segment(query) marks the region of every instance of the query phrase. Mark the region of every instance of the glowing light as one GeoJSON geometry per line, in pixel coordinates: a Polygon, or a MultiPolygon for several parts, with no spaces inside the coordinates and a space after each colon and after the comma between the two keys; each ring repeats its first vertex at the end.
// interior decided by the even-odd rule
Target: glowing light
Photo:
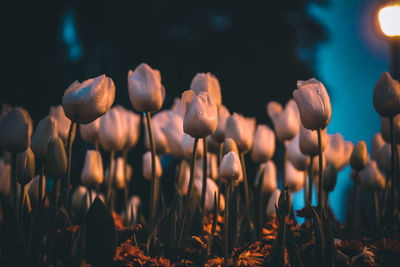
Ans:
{"type": "Polygon", "coordinates": [[[382,8],[379,10],[378,17],[381,29],[384,34],[391,37],[394,36],[400,36],[400,5],[391,5],[382,8]]]}

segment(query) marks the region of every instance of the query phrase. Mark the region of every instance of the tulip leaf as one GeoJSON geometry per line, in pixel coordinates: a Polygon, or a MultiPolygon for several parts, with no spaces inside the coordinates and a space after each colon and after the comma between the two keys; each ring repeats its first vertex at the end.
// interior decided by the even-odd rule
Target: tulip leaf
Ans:
{"type": "Polygon", "coordinates": [[[97,196],[93,203],[90,207],[85,217],[86,241],[86,258],[94,265],[99,265],[106,266],[111,263],[115,253],[117,240],[113,216],[100,199],[97,196]]]}
{"type": "Polygon", "coordinates": [[[17,221],[16,214],[13,208],[10,204],[8,200],[0,193],[0,202],[2,210],[2,220],[0,233],[1,233],[0,245],[2,246],[2,255],[0,263],[1,266],[30,266],[28,253],[26,244],[22,235],[21,230],[17,221]]]}
{"type": "Polygon", "coordinates": [[[315,246],[317,257],[317,261],[320,262],[324,259],[325,247],[325,241],[322,223],[314,207],[307,200],[307,204],[311,209],[312,213],[311,213],[313,220],[314,229],[315,237],[315,246]]]}
{"type": "Polygon", "coordinates": [[[291,266],[299,266],[299,267],[303,266],[300,255],[299,250],[294,238],[294,235],[290,227],[287,227],[286,230],[286,238],[285,242],[287,249],[289,255],[290,261],[291,266]]]}
{"type": "Polygon", "coordinates": [[[285,238],[286,226],[283,222],[283,224],[280,223],[277,235],[272,247],[271,251],[270,260],[269,266],[284,266],[284,244],[285,238]]]}

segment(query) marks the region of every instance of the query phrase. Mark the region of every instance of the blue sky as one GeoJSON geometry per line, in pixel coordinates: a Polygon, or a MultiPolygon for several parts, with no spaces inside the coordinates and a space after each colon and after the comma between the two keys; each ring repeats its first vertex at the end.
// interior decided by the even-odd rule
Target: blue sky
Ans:
{"type": "MultiPolygon", "coordinates": [[[[374,6],[378,1],[364,0],[331,0],[329,6],[323,7],[313,4],[308,7],[309,14],[324,26],[328,34],[328,40],[318,46],[316,51],[317,55],[314,67],[317,74],[317,79],[321,80],[329,90],[332,106],[332,120],[328,127],[328,133],[340,132],[346,139],[355,143],[359,140],[365,140],[369,148],[373,135],[380,130],[380,120],[372,105],[372,95],[374,85],[384,71],[388,71],[389,63],[389,52],[387,44],[375,36],[373,25],[374,6]]],[[[340,173],[335,191],[330,196],[330,203],[340,222],[345,219],[344,208],[346,204],[345,193],[352,189],[353,184],[349,177],[350,168],[348,167],[340,173]]],[[[298,201],[302,201],[301,193],[298,201]]]]}

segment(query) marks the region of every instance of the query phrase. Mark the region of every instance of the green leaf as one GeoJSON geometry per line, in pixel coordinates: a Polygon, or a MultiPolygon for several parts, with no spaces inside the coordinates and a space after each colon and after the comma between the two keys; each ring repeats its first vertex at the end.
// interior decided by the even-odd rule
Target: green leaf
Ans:
{"type": "Polygon", "coordinates": [[[289,256],[291,266],[299,266],[299,267],[303,266],[297,244],[296,244],[292,230],[289,228],[291,227],[287,227],[286,230],[286,245],[289,256]]]}
{"type": "Polygon", "coordinates": [[[278,232],[276,238],[274,242],[271,250],[270,261],[269,266],[284,266],[284,244],[285,238],[286,226],[284,223],[279,225],[278,232]]]}
{"type": "Polygon", "coordinates": [[[100,199],[97,196],[88,211],[85,218],[86,228],[86,254],[88,261],[96,265],[106,266],[111,263],[115,254],[117,239],[113,216],[100,199]]]}
{"type": "Polygon", "coordinates": [[[325,256],[325,241],[323,228],[322,223],[316,211],[312,205],[307,201],[307,205],[311,208],[312,213],[313,223],[315,235],[315,246],[317,257],[317,262],[322,262],[325,256]]]}

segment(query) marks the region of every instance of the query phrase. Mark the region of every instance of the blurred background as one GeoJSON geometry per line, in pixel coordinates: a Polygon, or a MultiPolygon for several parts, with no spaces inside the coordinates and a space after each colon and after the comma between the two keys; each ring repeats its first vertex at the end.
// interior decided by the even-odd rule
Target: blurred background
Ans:
{"type": "MultiPolygon", "coordinates": [[[[0,43],[2,84],[0,92],[0,102],[26,107],[36,123],[48,113],[50,106],[60,104],[64,90],[75,80],[84,80],[104,73],[113,79],[116,86],[116,102],[131,109],[127,89],[127,72],[143,62],[160,70],[167,94],[163,109],[170,107],[175,97],[179,97],[183,91],[188,89],[192,78],[199,72],[210,72],[216,75],[221,85],[224,103],[229,110],[256,117],[259,123],[270,123],[265,111],[267,102],[273,100],[285,103],[291,97],[297,81],[315,77],[323,82],[329,91],[332,103],[332,120],[328,128],[329,133],[341,132],[346,140],[355,142],[362,139],[370,145],[373,134],[379,130],[379,118],[372,107],[372,90],[382,72],[389,69],[389,52],[386,42],[375,34],[374,16],[379,1],[367,0],[334,0],[246,1],[227,0],[203,1],[152,0],[148,1],[65,1],[33,1],[23,0],[2,2],[1,26],[3,39],[0,43]]],[[[331,204],[339,219],[343,222],[346,197],[352,186],[348,168],[340,174],[336,190],[331,196],[331,204]]],[[[129,155],[136,174],[140,174],[141,156],[129,155]]],[[[79,176],[78,169],[83,163],[84,152],[73,153],[81,156],[73,170],[79,176]]],[[[74,150],[85,150],[81,146],[75,145],[74,150]]]]}

